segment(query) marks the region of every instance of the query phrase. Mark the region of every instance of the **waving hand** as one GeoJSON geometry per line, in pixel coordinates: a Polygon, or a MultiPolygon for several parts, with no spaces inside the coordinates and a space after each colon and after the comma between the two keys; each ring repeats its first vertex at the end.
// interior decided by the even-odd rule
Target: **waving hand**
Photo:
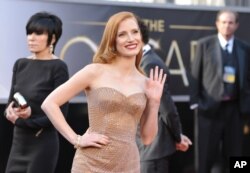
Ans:
{"type": "Polygon", "coordinates": [[[148,98],[149,99],[153,101],[160,102],[161,97],[163,90],[164,84],[166,80],[166,74],[163,74],[163,69],[160,69],[160,71],[158,66],[156,66],[155,69],[151,69],[149,79],[146,84],[146,91],[145,91],[148,98]]]}

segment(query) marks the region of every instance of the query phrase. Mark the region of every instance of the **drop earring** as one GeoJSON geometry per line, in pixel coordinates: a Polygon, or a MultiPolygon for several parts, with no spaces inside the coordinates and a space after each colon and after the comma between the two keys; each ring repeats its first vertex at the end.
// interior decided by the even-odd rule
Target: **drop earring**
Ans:
{"type": "Polygon", "coordinates": [[[49,53],[52,54],[53,54],[53,45],[51,44],[50,46],[49,53]]]}

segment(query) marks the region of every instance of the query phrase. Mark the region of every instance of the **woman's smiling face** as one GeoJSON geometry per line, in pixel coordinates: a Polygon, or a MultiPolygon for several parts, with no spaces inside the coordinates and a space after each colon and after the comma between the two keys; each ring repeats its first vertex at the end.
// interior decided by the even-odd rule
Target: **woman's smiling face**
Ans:
{"type": "Polygon", "coordinates": [[[137,23],[136,19],[132,18],[128,18],[124,20],[119,24],[117,35],[116,38],[116,49],[120,56],[125,57],[134,57],[138,54],[142,47],[142,43],[140,31],[137,23]]]}

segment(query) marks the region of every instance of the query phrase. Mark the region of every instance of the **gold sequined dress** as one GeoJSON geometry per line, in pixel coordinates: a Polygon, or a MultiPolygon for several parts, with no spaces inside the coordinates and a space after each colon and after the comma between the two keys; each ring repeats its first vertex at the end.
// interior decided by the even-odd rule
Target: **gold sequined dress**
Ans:
{"type": "Polygon", "coordinates": [[[144,93],[137,93],[127,96],[115,89],[107,87],[102,87],[91,91],[87,94],[89,119],[89,131],[106,135],[110,140],[109,144],[101,148],[90,147],[77,149],[73,162],[72,169],[72,173],[140,173],[140,169],[139,154],[135,139],[138,124],[146,104],[146,98],[144,93]]]}

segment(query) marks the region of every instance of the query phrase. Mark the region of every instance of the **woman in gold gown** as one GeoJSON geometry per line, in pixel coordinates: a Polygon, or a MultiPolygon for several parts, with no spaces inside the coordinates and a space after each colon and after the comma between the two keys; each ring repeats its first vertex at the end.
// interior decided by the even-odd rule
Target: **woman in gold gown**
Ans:
{"type": "Polygon", "coordinates": [[[110,17],[106,25],[100,45],[93,59],[93,63],[86,66],[74,75],[66,82],[49,95],[43,103],[42,108],[58,131],[71,143],[77,148],[73,162],[72,169],[72,173],[140,173],[139,153],[136,145],[135,138],[138,124],[140,124],[140,130],[142,142],[146,145],[152,142],[158,130],[157,122],[159,105],[164,83],[166,79],[166,75],[157,67],[151,70],[149,79],[143,74],[139,67],[142,54],[142,44],[141,35],[136,16],[130,12],[119,12],[110,17]],[[63,104],[81,92],[85,92],[87,98],[89,118],[89,129],[83,134],[79,135],[75,133],[65,120],[59,108],[63,104]]]}

